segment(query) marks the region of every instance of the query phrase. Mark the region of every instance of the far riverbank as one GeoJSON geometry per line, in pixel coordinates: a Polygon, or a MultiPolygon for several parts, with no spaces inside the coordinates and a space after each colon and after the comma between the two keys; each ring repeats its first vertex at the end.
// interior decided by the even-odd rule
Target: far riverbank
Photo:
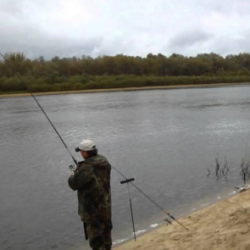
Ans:
{"type": "MultiPolygon", "coordinates": [[[[67,94],[86,93],[91,93],[108,92],[129,91],[151,90],[162,89],[174,89],[195,88],[211,88],[218,87],[235,86],[246,85],[250,85],[250,82],[244,82],[240,83],[219,83],[211,84],[213,83],[208,84],[204,84],[186,85],[180,85],[160,86],[139,87],[115,88],[103,89],[76,90],[64,91],[43,92],[33,93],[33,94],[37,96],[50,95],[63,95],[67,94]]],[[[28,96],[31,94],[29,93],[10,93],[12,94],[4,93],[0,93],[0,98],[17,97],[21,97],[28,96]]]]}

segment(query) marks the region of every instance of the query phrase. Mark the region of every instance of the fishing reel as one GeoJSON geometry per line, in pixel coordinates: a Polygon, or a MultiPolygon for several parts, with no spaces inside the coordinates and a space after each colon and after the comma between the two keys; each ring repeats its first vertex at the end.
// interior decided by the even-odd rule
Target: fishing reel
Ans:
{"type": "Polygon", "coordinates": [[[73,164],[69,166],[70,171],[75,172],[77,167],[75,164],[73,164]]]}

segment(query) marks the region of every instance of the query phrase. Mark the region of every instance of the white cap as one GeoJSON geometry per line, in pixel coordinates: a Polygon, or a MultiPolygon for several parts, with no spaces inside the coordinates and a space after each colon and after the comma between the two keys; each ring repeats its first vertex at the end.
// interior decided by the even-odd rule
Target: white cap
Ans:
{"type": "Polygon", "coordinates": [[[75,150],[76,152],[83,151],[91,151],[96,149],[96,147],[94,143],[92,142],[94,141],[88,140],[84,140],[80,143],[79,148],[78,146],[75,150]]]}

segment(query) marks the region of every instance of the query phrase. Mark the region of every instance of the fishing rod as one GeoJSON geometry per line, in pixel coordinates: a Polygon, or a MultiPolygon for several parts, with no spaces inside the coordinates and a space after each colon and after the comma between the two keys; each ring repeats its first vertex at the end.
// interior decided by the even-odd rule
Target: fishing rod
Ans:
{"type": "MultiPolygon", "coordinates": [[[[47,119],[58,136],[66,149],[77,167],[78,163],[71,153],[66,144],[62,138],[58,131],[48,116],[38,101],[31,91],[29,91],[30,94],[33,98],[43,113],[47,119]]],[[[25,84],[25,83],[19,72],[16,73],[16,74],[23,85],[29,90],[29,88],[27,84],[25,84]]],[[[1,52],[0,53],[0,54],[3,58],[7,65],[8,66],[13,70],[15,71],[12,66],[1,52]]],[[[88,240],[88,236],[86,227],[86,223],[84,221],[83,226],[85,235],[85,239],[88,240]]]]}
{"type": "MultiPolygon", "coordinates": [[[[125,178],[125,181],[129,182],[142,194],[168,216],[175,221],[186,230],[188,231],[188,229],[173,216],[158,204],[151,198],[146,194],[138,187],[134,184],[132,183],[131,179],[129,179],[117,169],[116,168],[112,166],[113,169],[123,177],[125,178]]],[[[56,128],[44,110],[36,98],[30,90],[29,93],[33,98],[45,116],[60,139],[66,149],[74,162],[77,166],[78,162],[75,159],[64,141],[56,128]]],[[[15,71],[12,66],[8,61],[4,55],[0,52],[0,54],[8,66],[15,71]]],[[[132,212],[132,208],[131,197],[130,200],[130,205],[131,213],[133,224],[134,235],[135,237],[135,232],[134,221],[132,212]]],[[[19,72],[16,73],[20,80],[27,88],[29,90],[28,86],[25,83],[19,72]]]]}
{"type": "MultiPolygon", "coordinates": [[[[29,91],[29,93],[33,98],[43,113],[47,119],[58,136],[68,152],[76,165],[78,164],[77,162],[71,153],[66,144],[62,138],[58,131],[48,116],[38,101],[31,91],[29,91]]],[[[16,74],[24,86],[29,90],[28,86],[25,83],[19,72],[16,73],[16,74]]],[[[0,54],[3,58],[9,67],[14,70],[12,66],[7,60],[5,56],[1,53],[0,54]]]]}

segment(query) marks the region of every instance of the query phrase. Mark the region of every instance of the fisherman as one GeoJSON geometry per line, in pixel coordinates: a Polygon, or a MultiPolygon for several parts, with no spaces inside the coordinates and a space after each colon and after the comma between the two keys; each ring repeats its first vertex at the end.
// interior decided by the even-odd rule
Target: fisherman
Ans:
{"type": "Polygon", "coordinates": [[[74,151],[79,152],[84,159],[84,161],[78,163],[74,172],[74,174],[69,177],[68,182],[71,189],[78,192],[78,213],[84,225],[86,239],[89,239],[90,247],[94,250],[110,250],[112,245],[111,232],[112,228],[111,213],[111,203],[110,178],[111,166],[105,157],[98,154],[98,150],[92,140],[83,140],[74,151]]]}

